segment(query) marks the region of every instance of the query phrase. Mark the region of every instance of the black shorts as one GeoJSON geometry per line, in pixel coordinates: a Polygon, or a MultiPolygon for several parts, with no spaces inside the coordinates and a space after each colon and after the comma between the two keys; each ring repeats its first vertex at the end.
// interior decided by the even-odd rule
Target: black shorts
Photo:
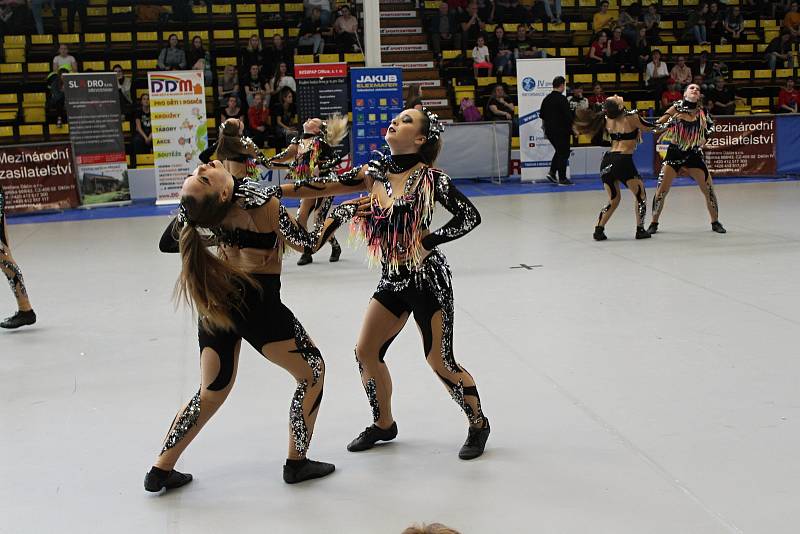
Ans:
{"type": "Polygon", "coordinates": [[[257,283],[260,289],[247,285],[242,286],[244,308],[239,312],[234,312],[233,322],[235,326],[233,331],[208,331],[200,324],[198,336],[201,353],[205,347],[211,348],[219,354],[221,360],[232,359],[236,345],[243,338],[260,353],[264,345],[273,342],[295,339],[296,319],[292,312],[280,301],[280,274],[252,274],[257,283]]]}
{"type": "Polygon", "coordinates": [[[445,257],[438,249],[434,249],[415,272],[405,267],[401,267],[399,273],[388,274],[384,265],[384,273],[373,298],[379,302],[398,318],[405,313],[414,314],[415,319],[430,318],[437,311],[443,309],[443,304],[452,303],[452,294],[451,273],[445,257]]]}
{"type": "Polygon", "coordinates": [[[604,184],[612,185],[616,181],[620,181],[626,184],[629,179],[641,179],[633,161],[633,154],[625,154],[617,152],[609,152],[605,153],[601,163],[601,179],[604,184]]]}
{"type": "Polygon", "coordinates": [[[663,165],[670,166],[677,172],[682,168],[691,169],[702,169],[708,178],[708,170],[704,160],[702,150],[698,148],[690,150],[684,150],[674,144],[670,144],[668,148],[667,153],[664,159],[663,165]]]}

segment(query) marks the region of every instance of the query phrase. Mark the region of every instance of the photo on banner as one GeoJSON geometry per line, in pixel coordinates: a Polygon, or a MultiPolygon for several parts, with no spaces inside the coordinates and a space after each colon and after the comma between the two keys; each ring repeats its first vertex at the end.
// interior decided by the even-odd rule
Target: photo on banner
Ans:
{"type": "Polygon", "coordinates": [[[545,179],[555,151],[544,133],[540,116],[542,100],[553,91],[552,82],[556,76],[566,76],[565,58],[549,58],[545,59],[517,59],[517,89],[519,121],[520,159],[521,181],[528,182],[545,179]]]}
{"type": "Polygon", "coordinates": [[[73,147],[82,202],[85,207],[94,207],[125,204],[130,203],[131,198],[121,116],[121,105],[115,73],[92,72],[88,73],[64,74],[65,106],[69,124],[70,139],[73,147]]]}
{"type": "Polygon", "coordinates": [[[352,132],[353,138],[353,166],[365,164],[370,160],[373,151],[382,149],[385,144],[384,139],[390,120],[403,110],[403,98],[402,69],[394,67],[389,68],[351,68],[351,97],[353,120],[352,132]]]}
{"type": "Polygon", "coordinates": [[[148,76],[156,185],[157,204],[179,203],[180,191],[184,180],[200,163],[199,155],[208,147],[208,133],[204,79],[203,71],[187,71],[149,72],[148,76]]]}
{"type": "Polygon", "coordinates": [[[81,204],[76,181],[71,143],[41,143],[28,145],[8,145],[0,146],[0,183],[5,195],[5,213],[10,214],[18,214],[49,210],[59,210],[75,208],[81,204]]]}

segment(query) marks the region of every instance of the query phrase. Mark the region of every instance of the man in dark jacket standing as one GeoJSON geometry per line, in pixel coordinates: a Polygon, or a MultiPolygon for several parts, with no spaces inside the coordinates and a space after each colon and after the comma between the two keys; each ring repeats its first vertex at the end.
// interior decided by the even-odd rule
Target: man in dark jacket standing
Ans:
{"type": "Polygon", "coordinates": [[[540,113],[545,135],[554,147],[555,151],[547,177],[550,182],[560,185],[573,185],[567,177],[567,167],[570,154],[570,138],[573,118],[567,98],[563,94],[565,87],[565,77],[558,76],[553,79],[553,90],[542,102],[540,113]]]}

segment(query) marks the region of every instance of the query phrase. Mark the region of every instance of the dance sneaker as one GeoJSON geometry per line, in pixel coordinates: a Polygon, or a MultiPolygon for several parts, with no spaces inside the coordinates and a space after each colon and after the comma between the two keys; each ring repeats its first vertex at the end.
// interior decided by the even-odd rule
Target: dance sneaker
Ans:
{"type": "Polygon", "coordinates": [[[657,233],[658,229],[659,223],[656,222],[652,222],[649,226],[647,230],[647,232],[651,235],[657,233]]]}
{"type": "Polygon", "coordinates": [[[163,470],[154,466],[146,475],[144,481],[144,487],[147,492],[158,492],[164,489],[173,489],[178,488],[187,484],[193,480],[192,474],[185,474],[174,470],[168,471],[163,470]]]}
{"type": "Polygon", "coordinates": [[[636,228],[635,240],[636,239],[645,239],[650,238],[652,237],[650,233],[642,227],[641,226],[636,228]]]}
{"type": "Polygon", "coordinates": [[[387,429],[382,429],[374,424],[367,428],[347,446],[348,451],[353,452],[358,452],[370,449],[379,441],[388,441],[392,440],[396,437],[398,432],[396,422],[393,422],[391,426],[387,429]]]}
{"type": "Polygon", "coordinates": [[[459,453],[459,458],[465,460],[475,459],[483,454],[490,432],[489,420],[484,418],[485,423],[484,427],[480,428],[469,427],[467,438],[459,453]]]}
{"type": "Polygon", "coordinates": [[[574,185],[574,181],[573,183],[569,178],[564,177],[566,178],[562,178],[558,181],[558,185],[563,186],[574,185]]]}
{"type": "Polygon", "coordinates": [[[309,264],[313,262],[313,258],[311,253],[309,252],[304,252],[298,260],[297,265],[301,266],[309,264]]]}
{"type": "Polygon", "coordinates": [[[330,254],[329,262],[338,262],[342,251],[341,247],[338,242],[334,242],[332,245],[331,256],[330,254]]]}
{"type": "Polygon", "coordinates": [[[559,183],[556,177],[548,173],[546,176],[547,180],[552,183],[554,184],[558,184],[559,183]]]}
{"type": "Polygon", "coordinates": [[[0,328],[11,329],[15,329],[23,326],[35,324],[36,320],[36,315],[32,309],[27,311],[19,311],[14,315],[6,319],[0,323],[0,328]]]}
{"type": "Polygon", "coordinates": [[[595,229],[593,236],[594,240],[598,241],[602,241],[607,239],[607,237],[605,233],[604,232],[604,227],[602,226],[596,226],[595,229]]]}
{"type": "Polygon", "coordinates": [[[726,230],[719,221],[714,221],[716,222],[712,222],[711,227],[714,232],[723,234],[727,232],[726,230]]]}
{"type": "Polygon", "coordinates": [[[310,460],[306,458],[301,460],[293,460],[287,459],[286,463],[283,468],[283,479],[288,484],[294,484],[308,480],[320,478],[324,477],[334,472],[335,468],[334,464],[310,460]]]}

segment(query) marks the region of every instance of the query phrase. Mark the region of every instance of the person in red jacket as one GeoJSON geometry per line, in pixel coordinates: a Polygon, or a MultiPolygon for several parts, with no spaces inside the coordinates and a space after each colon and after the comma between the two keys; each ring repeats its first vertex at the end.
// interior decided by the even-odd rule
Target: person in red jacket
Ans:
{"type": "Polygon", "coordinates": [[[252,138],[259,148],[263,149],[267,133],[270,113],[268,109],[265,105],[264,94],[260,92],[255,94],[253,104],[248,111],[248,121],[252,138]]]}
{"type": "Polygon", "coordinates": [[[798,102],[800,102],[800,93],[795,88],[795,84],[794,79],[790,78],[786,80],[786,86],[779,91],[778,102],[778,113],[798,113],[798,102]]]}

